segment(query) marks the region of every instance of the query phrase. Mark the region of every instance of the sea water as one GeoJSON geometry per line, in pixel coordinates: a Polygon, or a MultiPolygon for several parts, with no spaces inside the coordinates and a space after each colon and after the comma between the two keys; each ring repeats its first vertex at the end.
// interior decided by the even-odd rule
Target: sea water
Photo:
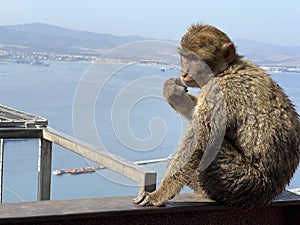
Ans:
{"type": "MultiPolygon", "coordinates": [[[[86,78],[96,69],[91,63],[81,62],[49,62],[50,66],[35,66],[0,63],[0,103],[17,109],[47,118],[50,127],[87,141],[123,158],[133,161],[152,159],[165,158],[174,153],[180,137],[184,131],[187,121],[175,113],[162,98],[162,83],[169,78],[178,76],[179,70],[175,67],[168,67],[162,72],[160,66],[129,64],[120,65],[112,64],[104,64],[96,68],[99,77],[91,79],[86,78]],[[90,131],[80,133],[79,128],[90,131]],[[92,120],[84,115],[93,115],[92,120]]],[[[3,202],[33,201],[37,200],[37,184],[38,140],[34,139],[9,140],[5,139],[3,202]]],[[[93,173],[74,175],[66,174],[59,176],[52,175],[51,199],[67,199],[112,196],[131,195],[137,195],[137,184],[109,170],[104,169],[93,173]]],[[[52,169],[68,169],[95,165],[94,163],[57,145],[53,145],[53,158],[52,169]]],[[[271,75],[286,92],[295,105],[298,112],[300,112],[300,74],[278,73],[271,75]]],[[[158,172],[158,182],[162,179],[167,163],[148,164],[147,167],[158,172]]],[[[300,173],[299,168],[288,188],[300,187],[300,173]]]]}

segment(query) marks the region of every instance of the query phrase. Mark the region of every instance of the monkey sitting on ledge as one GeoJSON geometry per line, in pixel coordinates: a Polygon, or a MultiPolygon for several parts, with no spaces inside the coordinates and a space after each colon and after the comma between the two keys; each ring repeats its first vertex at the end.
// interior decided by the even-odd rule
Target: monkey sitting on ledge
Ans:
{"type": "Polygon", "coordinates": [[[197,24],[190,27],[187,33],[183,36],[179,50],[181,57],[182,70],[180,78],[172,78],[166,81],[163,90],[164,96],[172,108],[190,120],[189,125],[158,189],[151,193],[145,192],[141,193],[132,201],[137,204],[160,206],[179,193],[186,184],[199,195],[208,197],[221,203],[234,207],[250,208],[263,206],[271,202],[273,198],[282,192],[292,177],[299,163],[300,151],[300,126],[299,117],[295,110],[293,105],[281,88],[261,69],[256,65],[243,59],[236,52],[235,46],[226,34],[214,27],[209,25],[197,24]],[[187,87],[200,87],[201,91],[197,97],[187,93],[187,87]]]}

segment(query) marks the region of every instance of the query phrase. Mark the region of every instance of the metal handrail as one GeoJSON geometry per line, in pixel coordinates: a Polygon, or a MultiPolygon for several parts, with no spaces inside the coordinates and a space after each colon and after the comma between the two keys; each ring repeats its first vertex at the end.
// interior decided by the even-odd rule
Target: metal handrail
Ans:
{"type": "MultiPolygon", "coordinates": [[[[156,186],[157,172],[148,169],[110,153],[99,148],[81,141],[64,133],[58,131],[54,129],[42,126],[43,127],[29,128],[0,128],[0,140],[6,139],[15,138],[40,138],[38,168],[38,200],[50,200],[51,184],[52,147],[52,143],[57,144],[73,152],[82,156],[122,175],[138,183],[139,187],[139,192],[144,191],[148,191],[150,192],[155,190],[156,186]]],[[[2,168],[3,162],[2,158],[4,151],[4,146],[2,143],[0,150],[0,168],[2,168]]],[[[0,180],[0,201],[2,198],[2,178],[0,180]]],[[[3,169],[1,172],[1,178],[3,174],[3,169]]]]}

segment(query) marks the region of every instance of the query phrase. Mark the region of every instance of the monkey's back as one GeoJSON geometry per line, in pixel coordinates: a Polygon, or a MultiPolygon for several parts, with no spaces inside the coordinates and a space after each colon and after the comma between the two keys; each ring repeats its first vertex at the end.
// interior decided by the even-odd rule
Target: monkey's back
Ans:
{"type": "Polygon", "coordinates": [[[226,203],[233,206],[242,206],[246,207],[261,206],[266,204],[272,200],[276,195],[280,194],[293,175],[299,162],[300,130],[300,125],[299,118],[291,102],[280,87],[262,70],[254,64],[247,61],[240,60],[217,77],[217,84],[219,85],[226,102],[227,115],[226,132],[222,148],[213,163],[200,176],[200,180],[203,180],[203,185],[209,196],[215,199],[226,203]]]}

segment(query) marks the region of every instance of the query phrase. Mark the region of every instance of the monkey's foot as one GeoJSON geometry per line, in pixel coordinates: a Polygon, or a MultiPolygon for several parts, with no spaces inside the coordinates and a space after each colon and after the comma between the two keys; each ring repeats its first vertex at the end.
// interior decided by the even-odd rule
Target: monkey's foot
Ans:
{"type": "Polygon", "coordinates": [[[158,201],[160,200],[154,197],[155,196],[154,193],[145,192],[141,192],[137,197],[133,199],[133,203],[137,204],[141,206],[151,206],[149,205],[155,206],[159,206],[163,205],[164,202],[158,201]]]}

